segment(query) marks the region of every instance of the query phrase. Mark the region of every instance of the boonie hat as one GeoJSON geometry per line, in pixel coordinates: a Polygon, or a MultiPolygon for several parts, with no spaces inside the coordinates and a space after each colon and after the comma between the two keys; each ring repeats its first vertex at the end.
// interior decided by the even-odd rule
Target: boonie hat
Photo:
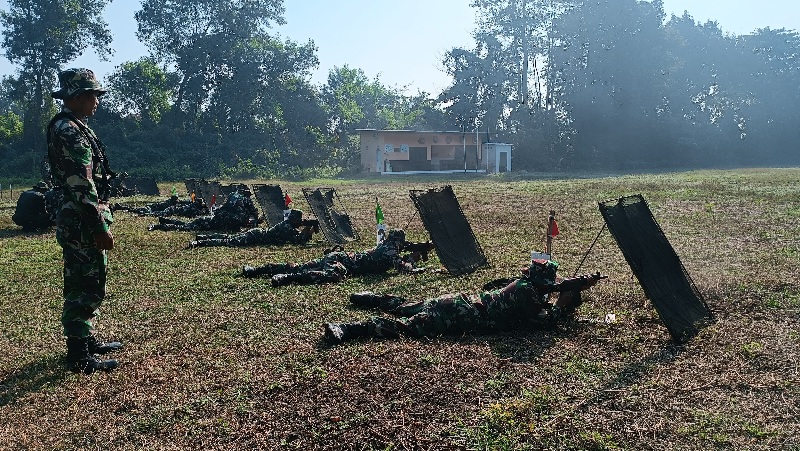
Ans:
{"type": "Polygon", "coordinates": [[[58,99],[71,99],[86,91],[97,91],[99,97],[107,92],[97,80],[94,73],[90,69],[82,68],[70,68],[59,73],[59,79],[60,89],[51,93],[52,97],[58,99]]]}

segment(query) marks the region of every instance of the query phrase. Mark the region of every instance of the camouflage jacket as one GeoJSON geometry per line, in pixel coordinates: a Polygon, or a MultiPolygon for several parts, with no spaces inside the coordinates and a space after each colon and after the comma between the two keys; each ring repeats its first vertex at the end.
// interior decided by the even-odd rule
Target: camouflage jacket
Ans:
{"type": "Polygon", "coordinates": [[[284,220],[267,230],[264,237],[265,244],[302,244],[307,243],[310,239],[312,235],[304,234],[292,225],[289,220],[284,220]]]}
{"type": "Polygon", "coordinates": [[[75,117],[69,109],[65,108],[50,121],[47,132],[48,158],[52,177],[55,185],[61,188],[64,197],[61,212],[71,212],[80,217],[83,225],[94,233],[103,233],[108,231],[113,219],[111,211],[106,205],[101,205],[101,196],[98,192],[98,183],[105,185],[111,174],[107,174],[103,163],[104,155],[102,143],[87,125],[75,117]]]}
{"type": "Polygon", "coordinates": [[[504,287],[499,289],[481,293],[478,298],[473,300],[473,304],[480,310],[485,312],[487,326],[492,329],[499,330],[505,330],[537,320],[542,310],[547,304],[547,294],[541,294],[534,284],[523,277],[512,281],[504,287]]]}
{"type": "Polygon", "coordinates": [[[401,254],[399,244],[394,241],[385,241],[372,249],[361,252],[346,252],[348,258],[339,260],[347,270],[349,274],[362,274],[379,273],[394,269],[398,271],[411,271],[414,267],[413,263],[405,260],[401,254]]]}
{"type": "Polygon", "coordinates": [[[243,195],[238,192],[234,192],[228,198],[225,203],[213,212],[213,216],[220,218],[214,221],[227,224],[238,224],[247,225],[251,219],[257,220],[259,215],[258,209],[249,197],[243,195]]]}

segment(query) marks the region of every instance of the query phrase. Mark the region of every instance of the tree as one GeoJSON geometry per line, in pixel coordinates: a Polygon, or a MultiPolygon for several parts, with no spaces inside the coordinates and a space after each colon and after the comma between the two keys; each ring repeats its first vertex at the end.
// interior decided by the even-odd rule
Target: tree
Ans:
{"type": "Polygon", "coordinates": [[[117,67],[113,73],[109,75],[107,84],[109,91],[103,99],[108,108],[123,117],[130,116],[154,123],[158,123],[165,112],[169,110],[173,101],[173,88],[177,83],[177,76],[160,69],[151,58],[144,57],[134,62],[126,62],[117,67]]]}
{"type": "Polygon", "coordinates": [[[601,0],[578,3],[562,15],[555,29],[555,39],[560,51],[551,52],[548,62],[552,67],[555,82],[559,95],[558,101],[563,107],[571,128],[570,141],[575,153],[572,159],[577,166],[602,164],[617,168],[641,167],[645,165],[674,163],[672,141],[664,138],[664,112],[668,81],[665,70],[673,65],[673,59],[667,51],[667,42],[662,26],[664,15],[661,1],[613,0],[601,0]]]}
{"type": "MultiPolygon", "coordinates": [[[[24,101],[23,123],[24,127],[22,145],[34,155],[44,153],[44,127],[55,106],[49,94],[57,81],[57,75],[62,66],[80,55],[88,48],[93,48],[103,60],[111,53],[110,45],[112,38],[106,23],[102,17],[102,12],[110,0],[76,0],[66,1],[8,0],[8,11],[0,11],[0,23],[3,27],[3,47],[8,60],[19,67],[14,86],[16,99],[24,101]]],[[[33,169],[38,167],[38,158],[32,158],[33,169]]]]}
{"type": "Polygon", "coordinates": [[[283,0],[143,0],[141,9],[134,14],[138,24],[137,36],[146,44],[157,61],[174,66],[181,77],[176,100],[176,106],[186,113],[190,121],[196,123],[201,117],[210,96],[226,80],[231,79],[233,69],[236,65],[235,56],[241,47],[254,39],[265,38],[265,31],[272,23],[283,24],[283,0]]]}

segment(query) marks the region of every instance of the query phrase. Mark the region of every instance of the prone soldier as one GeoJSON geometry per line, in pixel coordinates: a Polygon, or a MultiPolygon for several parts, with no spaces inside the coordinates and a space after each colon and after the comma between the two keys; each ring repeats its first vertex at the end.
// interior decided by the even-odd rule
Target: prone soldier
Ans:
{"type": "Polygon", "coordinates": [[[159,223],[148,226],[148,230],[162,230],[166,231],[175,230],[191,231],[210,230],[220,230],[238,232],[242,229],[257,222],[259,214],[258,210],[250,198],[251,193],[247,191],[243,194],[238,191],[231,194],[223,205],[209,215],[201,216],[188,222],[159,217],[159,223]]]}
{"type": "Polygon", "coordinates": [[[117,203],[112,206],[112,210],[117,211],[127,211],[142,216],[152,216],[165,217],[172,216],[192,218],[210,214],[209,210],[203,198],[198,196],[193,201],[189,199],[181,201],[177,195],[173,195],[164,201],[157,202],[136,208],[117,203]]]}
{"type": "Polygon", "coordinates": [[[332,250],[323,257],[300,264],[294,263],[270,263],[260,266],[244,266],[242,274],[246,277],[255,277],[264,275],[271,276],[272,286],[277,287],[293,283],[302,284],[317,284],[341,281],[352,275],[379,274],[395,268],[398,272],[415,273],[425,269],[416,266],[420,253],[402,253],[405,240],[405,234],[402,230],[396,229],[388,232],[385,240],[374,248],[360,252],[347,252],[343,250],[332,250]]]}
{"type": "Polygon", "coordinates": [[[244,246],[298,244],[305,244],[312,238],[314,233],[319,233],[319,220],[302,220],[302,210],[291,209],[287,219],[267,229],[263,228],[253,228],[244,232],[233,234],[227,234],[197,235],[196,239],[189,242],[189,248],[217,246],[227,246],[231,247],[244,246]]]}
{"type": "Polygon", "coordinates": [[[601,279],[607,278],[597,273],[556,281],[557,263],[549,260],[533,260],[530,266],[522,271],[522,277],[503,281],[501,288],[488,283],[480,294],[472,295],[457,293],[421,301],[408,301],[402,297],[390,295],[379,295],[369,292],[356,293],[350,296],[351,303],[359,307],[378,308],[395,316],[394,318],[377,317],[361,322],[323,324],[327,342],[334,344],[351,339],[363,337],[395,338],[400,336],[423,337],[433,337],[445,334],[481,333],[507,330],[534,325],[551,325],[573,313],[581,303],[581,292],[593,286],[601,279]],[[549,294],[555,292],[560,293],[554,302],[549,301],[549,294]]]}

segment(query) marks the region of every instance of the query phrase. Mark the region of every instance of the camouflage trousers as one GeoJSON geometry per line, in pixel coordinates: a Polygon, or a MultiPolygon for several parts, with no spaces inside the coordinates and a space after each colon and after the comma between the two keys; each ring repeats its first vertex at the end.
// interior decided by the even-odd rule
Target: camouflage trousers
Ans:
{"type": "Polygon", "coordinates": [[[315,284],[334,283],[342,281],[346,279],[349,272],[346,266],[343,262],[350,262],[350,257],[344,252],[332,252],[321,258],[313,260],[300,264],[291,263],[281,264],[268,264],[262,268],[269,268],[269,274],[286,274],[290,275],[293,281],[300,284],[315,284]]]}
{"type": "Polygon", "coordinates": [[[229,246],[241,246],[264,245],[273,245],[284,244],[274,239],[268,232],[269,229],[257,228],[253,228],[241,233],[229,235],[228,240],[229,246]]]}
{"type": "Polygon", "coordinates": [[[296,283],[305,284],[319,284],[340,282],[346,279],[348,272],[345,266],[340,262],[334,260],[330,260],[321,265],[310,267],[302,265],[290,269],[285,273],[292,276],[292,280],[296,283]]]}
{"type": "Polygon", "coordinates": [[[392,303],[385,303],[381,305],[382,309],[398,318],[372,317],[367,323],[369,334],[376,337],[394,338],[400,335],[419,337],[432,337],[444,335],[462,334],[485,328],[486,322],[485,316],[465,294],[449,294],[437,298],[421,301],[409,302],[397,297],[392,303]]]}
{"type": "Polygon", "coordinates": [[[166,218],[159,217],[159,224],[153,224],[148,227],[149,230],[178,231],[198,231],[219,230],[234,231],[238,232],[242,227],[248,225],[245,223],[237,222],[228,218],[218,216],[214,217],[210,216],[201,216],[189,222],[166,218]]]}
{"type": "Polygon", "coordinates": [[[75,218],[59,219],[59,223],[56,229],[56,238],[63,251],[63,278],[64,282],[63,293],[64,301],[61,319],[65,336],[72,337],[88,337],[94,329],[93,321],[106,295],[106,287],[108,256],[108,252],[97,249],[94,245],[94,238],[91,230],[80,226],[79,220],[75,218]]]}

